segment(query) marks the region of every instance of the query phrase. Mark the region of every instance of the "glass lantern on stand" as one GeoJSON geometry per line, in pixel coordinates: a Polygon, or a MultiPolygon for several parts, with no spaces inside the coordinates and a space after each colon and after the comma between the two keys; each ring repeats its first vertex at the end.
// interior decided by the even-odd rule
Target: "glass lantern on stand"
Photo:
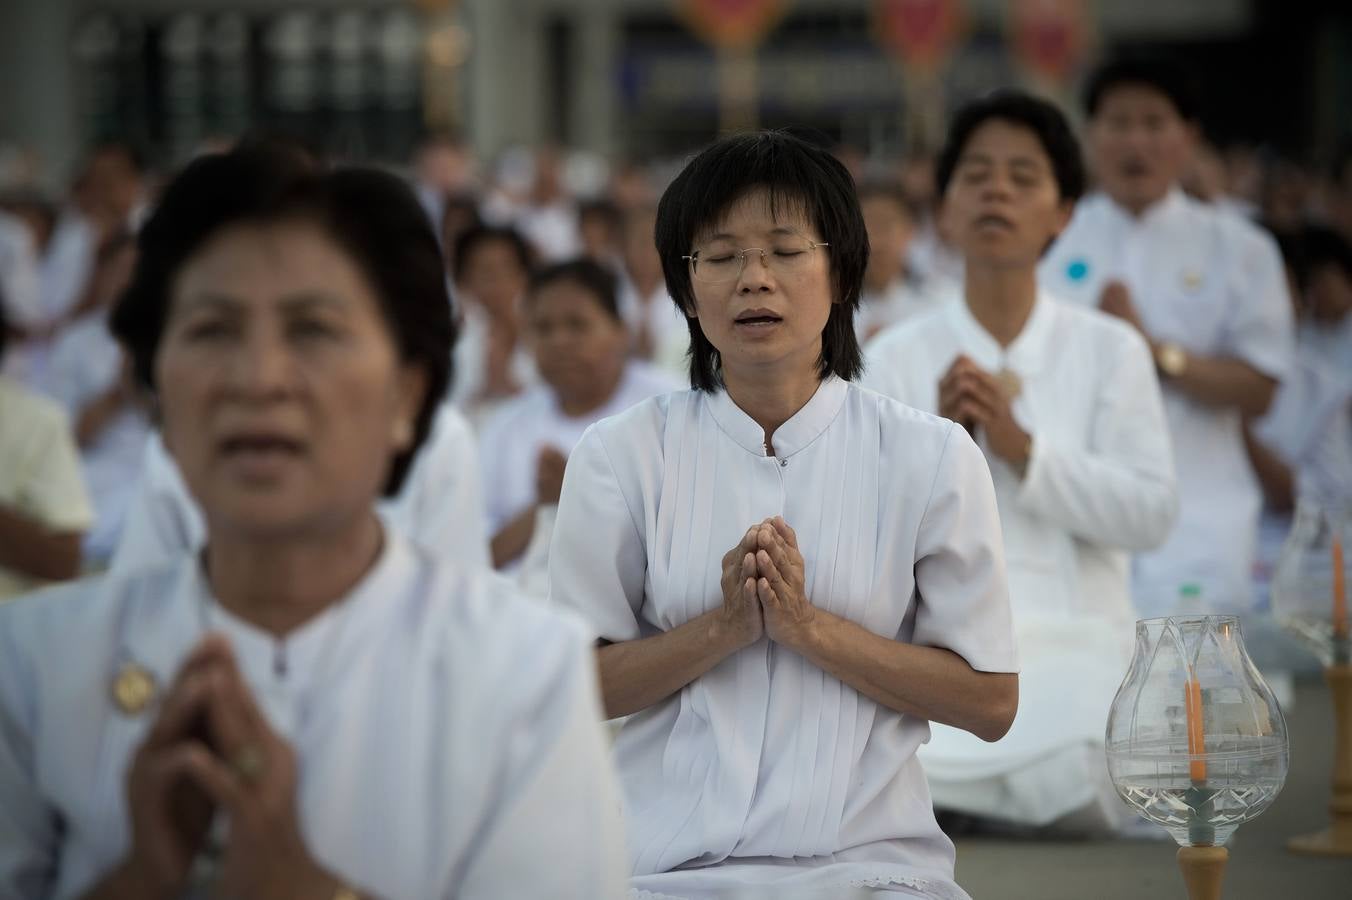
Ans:
{"type": "Polygon", "coordinates": [[[1308,495],[1300,499],[1292,528],[1283,547],[1271,587],[1273,613],[1281,625],[1296,636],[1323,662],[1334,705],[1335,745],[1330,828],[1313,835],[1293,838],[1287,846],[1295,853],[1326,856],[1352,856],[1352,659],[1352,631],[1349,622],[1345,569],[1347,540],[1352,538],[1352,505],[1322,502],[1308,495]]]}
{"type": "Polygon", "coordinates": [[[1199,615],[1148,619],[1137,621],[1135,652],[1127,674],[1110,709],[1106,738],[1108,770],[1119,796],[1140,815],[1168,830],[1180,847],[1177,856],[1191,900],[1218,900],[1228,852],[1224,846],[1236,829],[1265,810],[1281,790],[1288,771],[1288,741],[1285,721],[1274,695],[1250,660],[1236,616],[1199,615]]]}

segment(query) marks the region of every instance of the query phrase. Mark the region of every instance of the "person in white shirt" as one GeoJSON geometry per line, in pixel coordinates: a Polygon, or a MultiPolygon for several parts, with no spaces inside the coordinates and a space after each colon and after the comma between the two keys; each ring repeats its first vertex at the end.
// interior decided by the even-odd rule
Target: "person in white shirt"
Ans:
{"type": "Polygon", "coordinates": [[[1011,600],[1021,660],[1019,712],[1007,737],[988,745],[957,729],[935,725],[931,742],[920,750],[936,807],[1010,825],[1107,834],[1128,818],[1104,767],[1104,721],[1132,654],[1134,613],[1128,585],[1128,552],[1149,549],[1165,540],[1177,509],[1173,465],[1160,393],[1148,348],[1138,332],[1103,313],[1066,306],[1038,286],[1037,262],[1068,219],[1085,182],[1079,147],[1063,115],[1047,102],[1009,90],[975,101],[957,112],[936,169],[943,222],[966,264],[962,294],[949,304],[885,330],[868,348],[865,385],[920,409],[957,421],[974,435],[992,470],[1006,550],[1011,600]]]}
{"type": "Polygon", "coordinates": [[[910,250],[915,231],[915,217],[901,183],[874,181],[861,184],[858,193],[870,244],[870,254],[860,309],[856,317],[856,329],[861,342],[866,342],[888,326],[925,311],[937,301],[937,295],[926,291],[918,275],[908,265],[910,250]]]}
{"type": "Polygon", "coordinates": [[[3,305],[10,327],[26,333],[45,324],[39,273],[39,259],[31,230],[21,218],[0,209],[0,301],[3,305]]]}
{"type": "MultiPolygon", "coordinates": [[[[33,392],[0,372],[0,603],[46,584],[75,577],[80,570],[82,536],[95,521],[69,420],[59,405],[33,392]]],[[[0,365],[5,360],[8,331],[4,307],[0,307],[0,365]]]]}
{"type": "Polygon", "coordinates": [[[687,352],[690,344],[688,320],[668,294],[660,260],[653,242],[656,208],[648,204],[630,209],[624,217],[623,234],[624,273],[621,279],[619,300],[621,312],[632,334],[633,354],[639,358],[684,377],[688,370],[687,352]]]}
{"type": "Polygon", "coordinates": [[[521,302],[533,267],[533,255],[524,238],[513,229],[483,226],[464,231],[456,242],[451,265],[455,285],[460,334],[454,352],[455,380],[449,400],[476,424],[496,406],[538,380],[530,355],[521,338],[522,326],[521,302]]]}
{"type": "Polygon", "coordinates": [[[830,152],[780,131],[727,137],[695,157],[669,187],[659,206],[656,240],[670,291],[694,321],[690,390],[653,398],[590,427],[568,460],[550,556],[550,602],[582,612],[599,634],[601,688],[607,717],[629,716],[616,740],[635,890],[642,896],[707,897],[754,890],[780,897],[836,897],[858,888],[948,900],[968,897],[953,881],[953,846],[937,826],[916,751],[936,720],[997,740],[1015,717],[1018,682],[998,517],[988,469],[977,447],[962,428],[851,384],[863,363],[853,324],[869,247],[852,180],[830,152]]]}
{"type": "Polygon", "coordinates": [[[1268,235],[1240,217],[1189,198],[1177,185],[1196,135],[1195,106],[1184,74],[1163,60],[1126,60],[1105,66],[1092,77],[1087,91],[1087,148],[1101,191],[1085,198],[1041,266],[1039,283],[1066,302],[1100,308],[1128,322],[1148,340],[1161,376],[1180,493],[1180,516],[1168,540],[1159,549],[1138,555],[1133,562],[1133,594],[1141,616],[1165,615],[1187,610],[1240,612],[1248,608],[1261,496],[1243,446],[1241,421],[1265,412],[1290,360],[1293,330],[1291,307],[1276,245],[1268,235]]]}
{"type": "Polygon", "coordinates": [[[649,397],[679,389],[676,379],[640,361],[628,358],[629,336],[618,311],[614,276],[590,259],[552,265],[534,276],[526,295],[525,330],[542,382],[501,406],[482,428],[479,453],[494,567],[515,572],[521,585],[545,590],[549,541],[568,455],[591,423],[618,413],[649,397]]]}
{"type": "Polygon", "coordinates": [[[170,185],[142,235],[136,276],[113,315],[115,333],[129,347],[137,376],[158,399],[163,434],[208,521],[204,552],[130,575],[100,577],[19,599],[0,612],[0,894],[25,898],[223,896],[276,900],[306,897],[498,898],[528,895],[614,900],[623,896],[622,831],[599,711],[588,635],[580,621],[521,598],[495,577],[434,559],[381,524],[374,498],[397,491],[429,430],[451,372],[445,349],[454,337],[436,238],[410,188],[387,172],[354,168],[323,175],[281,163],[275,154],[242,152],[198,158],[170,185]]]}
{"type": "Polygon", "coordinates": [[[94,308],[64,328],[53,345],[44,376],[47,391],[64,405],[74,424],[86,482],[94,502],[96,522],[84,539],[85,567],[106,567],[120,538],[129,503],[133,497],[145,447],[152,430],[149,412],[135,387],[128,359],[108,329],[108,317],[111,306],[129,282],[136,257],[134,237],[124,232],[112,237],[101,249],[92,280],[91,292],[96,301],[94,308]]]}
{"type": "MultiPolygon", "coordinates": [[[[1337,343],[1331,339],[1352,305],[1352,247],[1331,229],[1309,225],[1299,231],[1278,237],[1287,267],[1299,327],[1296,357],[1264,416],[1245,422],[1245,441],[1250,460],[1262,486],[1265,504],[1260,527],[1254,585],[1254,612],[1264,615],[1270,611],[1270,586],[1298,499],[1307,497],[1326,509],[1352,504],[1352,368],[1339,366],[1327,351],[1337,343]]],[[[1259,658],[1270,684],[1276,668],[1279,684],[1289,679],[1280,675],[1281,661],[1259,658]]],[[[1270,648],[1262,645],[1255,649],[1266,653],[1270,648]]]]}

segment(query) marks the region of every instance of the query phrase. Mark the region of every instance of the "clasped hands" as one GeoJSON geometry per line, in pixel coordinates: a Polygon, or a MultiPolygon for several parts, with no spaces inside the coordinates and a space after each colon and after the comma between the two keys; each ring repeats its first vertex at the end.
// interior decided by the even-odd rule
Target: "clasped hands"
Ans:
{"type": "Polygon", "coordinates": [[[186,888],[194,859],[210,839],[211,823],[218,809],[229,816],[229,828],[213,887],[213,897],[273,900],[331,897],[341,884],[321,868],[306,849],[296,812],[297,766],[292,747],[271,729],[240,673],[227,642],[211,634],[188,657],[160,706],[158,716],[131,761],[126,788],[132,826],[132,845],[120,871],[142,897],[177,896],[186,888]]]}
{"type": "Polygon", "coordinates": [[[719,620],[721,631],[735,640],[739,647],[753,643],[763,635],[791,647],[799,647],[807,640],[819,612],[807,599],[805,587],[805,565],[793,530],[782,517],[773,517],[749,528],[740,542],[723,556],[721,586],[724,601],[719,620]]]}
{"type": "Polygon", "coordinates": [[[989,450],[1013,466],[1026,465],[1031,436],[1016,422],[1011,409],[1011,400],[995,377],[964,355],[958,355],[938,384],[939,397],[938,414],[959,423],[974,436],[978,427],[984,431],[989,450]]]}

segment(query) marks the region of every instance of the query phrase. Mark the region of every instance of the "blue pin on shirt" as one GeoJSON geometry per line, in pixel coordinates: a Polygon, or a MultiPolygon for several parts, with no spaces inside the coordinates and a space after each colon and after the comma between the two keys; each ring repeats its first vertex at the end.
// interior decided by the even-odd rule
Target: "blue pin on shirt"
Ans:
{"type": "Polygon", "coordinates": [[[1066,275],[1068,279],[1074,282],[1079,282],[1084,280],[1088,276],[1089,270],[1089,265],[1087,261],[1083,259],[1074,259],[1067,264],[1066,271],[1066,275]]]}

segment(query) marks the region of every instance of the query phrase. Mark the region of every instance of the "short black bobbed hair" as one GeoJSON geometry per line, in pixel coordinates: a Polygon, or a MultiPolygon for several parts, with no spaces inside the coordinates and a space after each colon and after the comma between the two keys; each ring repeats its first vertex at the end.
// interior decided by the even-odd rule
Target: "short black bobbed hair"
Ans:
{"type": "Polygon", "coordinates": [[[531,302],[542,289],[559,282],[571,283],[581,287],[591,295],[599,307],[615,322],[622,323],[623,319],[619,310],[617,279],[608,269],[590,259],[580,258],[551,265],[536,272],[531,278],[527,293],[527,303],[531,302]]]}
{"type": "Polygon", "coordinates": [[[139,255],[131,283],[111,312],[110,329],[129,352],[135,376],[152,394],[156,392],[154,365],[169,313],[174,282],[181,270],[214,236],[230,226],[298,221],[312,223],[351,256],[374,290],[401,360],[418,366],[426,373],[426,393],[414,424],[414,445],[393,459],[384,492],[389,497],[400,489],[419,447],[425,442],[451,379],[451,352],[456,336],[439,248],[426,214],[408,186],[391,174],[368,168],[349,168],[323,173],[290,155],[262,147],[201,157],[187,166],[169,185],[138,238],[139,255]]]}
{"type": "Polygon", "coordinates": [[[1147,87],[1165,96],[1183,120],[1194,123],[1200,116],[1200,104],[1197,87],[1193,78],[1185,68],[1175,60],[1160,56],[1132,56],[1109,61],[1091,73],[1084,90],[1084,111],[1090,119],[1095,117],[1108,93],[1117,87],[1130,86],[1147,87]]]}
{"type": "Polygon", "coordinates": [[[988,121],[996,120],[1027,129],[1035,135],[1048,157],[1062,202],[1074,203],[1083,195],[1086,183],[1086,173],[1079,143],[1067,119],[1055,105],[1020,90],[1004,89],[992,93],[964,105],[954,116],[943,147],[936,161],[935,180],[940,198],[946,192],[965,147],[975,132],[988,121]]]}
{"type": "MultiPolygon", "coordinates": [[[[850,381],[862,373],[863,361],[852,318],[860,300],[869,247],[854,180],[830,151],[784,131],[764,131],[725,137],[694,157],[664,192],[657,209],[655,237],[668,291],[681,312],[689,314],[696,309],[689,267],[684,257],[691,253],[700,234],[713,226],[737,201],[758,190],[766,191],[771,210],[801,208],[825,244],[835,296],[823,334],[819,371],[821,378],[833,374],[850,381]]],[[[687,317],[690,334],[689,366],[691,385],[696,390],[711,392],[723,387],[720,355],[704,334],[697,318],[687,317]]]]}

